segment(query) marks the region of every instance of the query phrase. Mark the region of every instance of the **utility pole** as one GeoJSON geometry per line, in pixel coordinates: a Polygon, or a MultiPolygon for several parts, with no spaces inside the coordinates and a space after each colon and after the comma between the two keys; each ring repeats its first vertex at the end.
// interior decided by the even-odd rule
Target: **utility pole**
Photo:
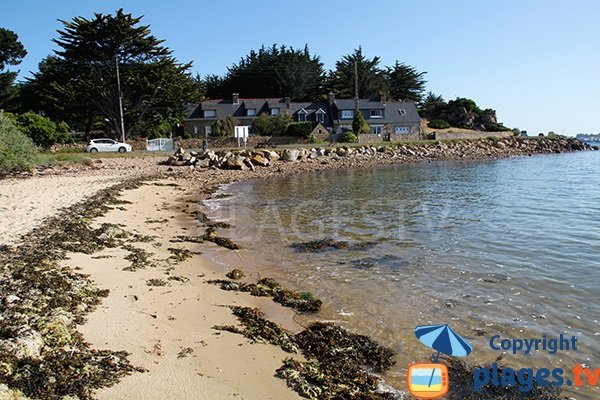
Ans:
{"type": "Polygon", "coordinates": [[[124,118],[123,114],[122,95],[120,81],[119,66],[118,57],[118,53],[116,53],[115,56],[116,73],[117,79],[118,100],[119,106],[119,114],[120,126],[122,137],[122,142],[125,142],[125,135],[124,118]]]}
{"type": "Polygon", "coordinates": [[[355,59],[354,63],[354,67],[355,85],[355,98],[354,96],[355,104],[355,109],[358,110],[359,108],[359,95],[358,90],[359,92],[358,85],[358,73],[357,62],[355,59]]]}

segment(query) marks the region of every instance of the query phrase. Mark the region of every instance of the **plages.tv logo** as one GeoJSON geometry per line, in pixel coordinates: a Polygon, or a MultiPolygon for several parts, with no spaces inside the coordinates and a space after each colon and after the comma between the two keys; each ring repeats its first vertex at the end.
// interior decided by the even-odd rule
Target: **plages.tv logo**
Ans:
{"type": "Polygon", "coordinates": [[[441,353],[451,356],[460,357],[466,356],[472,352],[472,345],[450,328],[446,323],[442,325],[423,325],[415,327],[415,334],[420,342],[438,352],[432,356],[432,362],[424,363],[416,363],[409,366],[407,374],[407,380],[409,392],[416,397],[424,399],[432,399],[441,397],[447,394],[449,387],[449,381],[448,370],[446,366],[438,362],[441,353]]]}

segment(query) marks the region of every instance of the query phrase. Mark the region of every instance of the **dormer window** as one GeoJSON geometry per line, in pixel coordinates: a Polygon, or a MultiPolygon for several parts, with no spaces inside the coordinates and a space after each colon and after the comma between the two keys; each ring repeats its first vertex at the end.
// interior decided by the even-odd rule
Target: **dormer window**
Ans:
{"type": "Polygon", "coordinates": [[[212,118],[216,117],[216,110],[204,110],[204,117],[207,118],[212,118]]]}
{"type": "Polygon", "coordinates": [[[274,116],[279,115],[280,111],[280,109],[278,108],[271,108],[270,112],[271,116],[274,116]]]}
{"type": "Polygon", "coordinates": [[[324,123],[325,119],[325,113],[322,109],[318,109],[315,114],[316,116],[316,121],[319,123],[324,123]]]}
{"type": "Polygon", "coordinates": [[[402,116],[406,114],[406,110],[404,109],[398,109],[399,114],[402,116]]]}
{"type": "Polygon", "coordinates": [[[298,111],[298,121],[301,122],[305,122],[307,119],[307,114],[309,114],[305,111],[307,110],[301,109],[302,110],[298,111]]]}
{"type": "Polygon", "coordinates": [[[256,109],[254,108],[248,108],[247,111],[247,116],[255,116],[256,114],[256,109]]]}
{"type": "Polygon", "coordinates": [[[341,110],[341,119],[352,119],[354,116],[354,111],[352,110],[341,110]]]}
{"type": "Polygon", "coordinates": [[[383,118],[383,110],[381,109],[373,109],[375,110],[370,110],[370,118],[383,118]]]}

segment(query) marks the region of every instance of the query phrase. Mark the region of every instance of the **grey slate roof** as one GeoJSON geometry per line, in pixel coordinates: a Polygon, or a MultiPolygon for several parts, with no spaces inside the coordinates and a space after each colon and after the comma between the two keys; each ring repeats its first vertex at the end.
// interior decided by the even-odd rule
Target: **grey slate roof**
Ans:
{"type": "MultiPolygon", "coordinates": [[[[232,99],[208,100],[198,104],[191,105],[186,108],[187,114],[187,119],[198,119],[210,121],[222,119],[229,115],[239,118],[253,118],[247,115],[247,110],[254,108],[257,116],[264,112],[270,114],[270,109],[279,108],[281,113],[286,111],[294,116],[301,110],[306,110],[309,121],[316,121],[315,113],[321,108],[325,113],[325,126],[332,126],[334,122],[339,122],[340,110],[353,110],[355,103],[353,99],[336,99],[333,106],[327,101],[301,102],[289,102],[282,98],[265,98],[263,99],[239,99],[239,104],[233,104],[232,99]],[[216,110],[216,116],[204,118],[203,110],[216,110]]],[[[368,124],[415,124],[421,121],[415,104],[410,102],[388,102],[384,104],[379,101],[360,99],[359,106],[368,124]],[[383,118],[370,118],[370,111],[379,109],[383,111],[383,118]]]]}

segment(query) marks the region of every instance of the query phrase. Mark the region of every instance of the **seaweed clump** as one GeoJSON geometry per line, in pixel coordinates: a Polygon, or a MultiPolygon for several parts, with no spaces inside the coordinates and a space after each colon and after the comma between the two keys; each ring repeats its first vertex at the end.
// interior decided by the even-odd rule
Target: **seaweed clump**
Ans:
{"type": "Polygon", "coordinates": [[[346,241],[337,241],[332,238],[323,239],[306,242],[292,244],[290,247],[298,252],[320,252],[345,249],[350,250],[366,250],[376,245],[378,243],[370,241],[351,244],[346,241]]]}
{"type": "Polygon", "coordinates": [[[379,345],[366,336],[349,333],[343,329],[330,323],[316,322],[295,336],[296,342],[301,349],[308,361],[304,362],[289,358],[284,361],[284,365],[277,370],[277,374],[299,393],[311,399],[339,399],[343,398],[362,399],[394,399],[393,393],[379,391],[380,378],[366,371],[370,370],[381,372],[386,370],[396,362],[393,361],[394,351],[379,345]]]}
{"type": "Polygon", "coordinates": [[[145,268],[148,266],[152,267],[156,264],[149,259],[153,254],[145,250],[128,244],[121,247],[130,253],[123,258],[131,262],[130,266],[124,268],[123,270],[128,271],[134,271],[145,268]]]}
{"type": "Polygon", "coordinates": [[[224,237],[218,235],[215,227],[210,226],[206,229],[205,233],[202,238],[207,241],[211,241],[219,246],[227,248],[231,250],[235,250],[240,249],[240,246],[232,241],[231,239],[224,237]]]}
{"type": "Polygon", "coordinates": [[[300,312],[305,312],[310,313],[319,311],[322,305],[322,301],[309,292],[296,292],[285,288],[272,278],[262,278],[256,283],[248,283],[236,282],[228,280],[211,280],[207,283],[219,284],[222,290],[246,292],[254,296],[261,297],[270,297],[276,302],[286,307],[292,308],[300,312]]]}
{"type": "Polygon", "coordinates": [[[229,306],[233,313],[238,319],[242,325],[243,329],[230,325],[213,326],[214,329],[226,331],[241,334],[251,340],[264,342],[273,344],[281,347],[285,352],[296,353],[298,350],[295,340],[292,336],[277,324],[264,318],[264,314],[256,308],[236,306],[229,306]]]}
{"type": "Polygon", "coordinates": [[[381,379],[369,371],[383,372],[394,364],[393,351],[377,344],[366,336],[353,334],[332,324],[322,323],[315,323],[294,337],[278,325],[265,319],[263,314],[256,308],[231,306],[232,311],[238,318],[242,326],[241,328],[231,325],[217,326],[213,328],[241,334],[252,340],[258,340],[277,345],[287,352],[297,352],[299,349],[308,361],[301,361],[291,358],[285,359],[283,364],[277,371],[277,375],[286,381],[288,385],[300,394],[310,399],[392,399],[396,398],[392,391],[382,390],[381,379]]]}

